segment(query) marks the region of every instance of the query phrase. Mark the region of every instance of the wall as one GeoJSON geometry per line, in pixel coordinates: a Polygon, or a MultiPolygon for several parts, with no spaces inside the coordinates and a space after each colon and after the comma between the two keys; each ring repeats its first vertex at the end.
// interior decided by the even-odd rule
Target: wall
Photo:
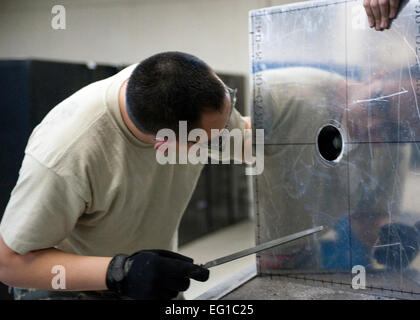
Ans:
{"type": "Polygon", "coordinates": [[[271,1],[265,0],[113,0],[63,0],[59,2],[48,0],[1,0],[0,5],[0,58],[28,57],[81,62],[88,61],[123,64],[137,62],[159,51],[174,50],[189,52],[203,59],[217,71],[222,72],[247,75],[248,71],[248,14],[249,10],[291,2],[284,0],[271,1]],[[51,8],[56,4],[62,4],[66,9],[66,30],[53,30],[51,26],[52,13],[51,8]]]}

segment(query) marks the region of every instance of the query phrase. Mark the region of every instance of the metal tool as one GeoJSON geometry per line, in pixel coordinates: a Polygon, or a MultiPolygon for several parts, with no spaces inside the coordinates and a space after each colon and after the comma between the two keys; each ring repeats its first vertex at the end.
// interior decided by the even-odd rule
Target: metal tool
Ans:
{"type": "Polygon", "coordinates": [[[323,226],[319,226],[296,233],[267,242],[248,249],[243,250],[220,258],[210,261],[200,266],[204,268],[209,268],[229,262],[246,256],[284,244],[323,230],[323,226]]]}

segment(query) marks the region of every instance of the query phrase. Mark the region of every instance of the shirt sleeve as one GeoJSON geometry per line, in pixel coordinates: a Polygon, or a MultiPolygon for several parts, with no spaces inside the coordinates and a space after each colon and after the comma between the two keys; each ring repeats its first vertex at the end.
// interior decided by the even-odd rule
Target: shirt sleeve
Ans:
{"type": "Polygon", "coordinates": [[[26,254],[27,252],[56,246],[71,233],[78,219],[85,210],[86,203],[81,196],[77,194],[69,183],[51,169],[44,166],[33,157],[26,153],[23,160],[17,183],[12,192],[0,225],[0,235],[8,247],[19,254],[26,254]]]}

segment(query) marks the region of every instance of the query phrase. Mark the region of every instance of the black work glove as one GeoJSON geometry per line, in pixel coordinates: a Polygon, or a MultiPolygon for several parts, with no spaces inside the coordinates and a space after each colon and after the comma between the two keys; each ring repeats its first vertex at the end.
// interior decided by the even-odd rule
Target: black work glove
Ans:
{"type": "Polygon", "coordinates": [[[193,264],[193,259],[167,250],[142,250],[131,255],[117,254],[111,261],[108,267],[106,277],[106,284],[109,290],[116,292],[121,296],[136,299],[143,299],[152,300],[159,299],[168,300],[177,296],[179,292],[187,290],[190,284],[190,278],[203,282],[209,279],[209,270],[193,264]]]}
{"type": "Polygon", "coordinates": [[[385,245],[378,248],[377,247],[374,253],[374,257],[379,263],[384,265],[393,270],[400,270],[406,268],[416,256],[419,250],[420,242],[420,222],[417,222],[414,227],[399,223],[388,224],[381,227],[379,231],[379,245],[385,245]]]}

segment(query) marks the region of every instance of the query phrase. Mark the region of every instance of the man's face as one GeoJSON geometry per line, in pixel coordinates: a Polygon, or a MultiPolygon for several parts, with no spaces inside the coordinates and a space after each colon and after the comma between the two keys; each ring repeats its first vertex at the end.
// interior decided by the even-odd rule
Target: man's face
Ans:
{"type": "MultiPolygon", "coordinates": [[[[200,141],[196,140],[196,142],[203,142],[205,143],[218,137],[212,137],[211,130],[216,130],[220,131],[226,128],[229,121],[233,106],[230,96],[226,89],[224,101],[222,107],[219,111],[206,111],[202,113],[200,121],[200,128],[206,132],[209,141],[200,141]]],[[[189,141],[187,146],[191,147],[195,142],[193,141],[189,141]]]]}
{"type": "MultiPolygon", "coordinates": [[[[217,139],[217,137],[212,136],[212,130],[216,130],[220,131],[226,128],[230,118],[232,111],[233,105],[231,96],[226,86],[224,101],[220,110],[214,110],[204,111],[201,115],[199,126],[199,128],[205,131],[207,138],[205,139],[201,139],[198,137],[192,141],[188,141],[186,144],[186,150],[182,150],[182,144],[178,141],[176,141],[176,152],[187,152],[193,145],[197,143],[206,144],[212,139],[217,139]]],[[[157,142],[155,145],[155,149],[158,149],[162,144],[171,142],[157,142]]],[[[187,123],[187,127],[192,124],[187,123]]],[[[189,131],[192,127],[188,127],[189,131]]]]}

